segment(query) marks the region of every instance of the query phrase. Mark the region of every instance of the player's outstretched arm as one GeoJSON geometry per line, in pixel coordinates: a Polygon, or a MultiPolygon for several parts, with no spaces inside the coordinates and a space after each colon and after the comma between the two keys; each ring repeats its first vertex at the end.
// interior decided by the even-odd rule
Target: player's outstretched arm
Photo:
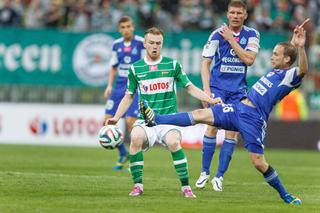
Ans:
{"type": "Polygon", "coordinates": [[[203,91],[194,85],[192,84],[191,84],[187,86],[188,93],[192,96],[201,101],[206,102],[212,105],[216,104],[217,102],[217,100],[215,100],[212,98],[207,94],[203,91]]]}
{"type": "Polygon", "coordinates": [[[116,112],[116,113],[113,118],[106,120],[105,125],[112,124],[116,124],[119,120],[124,114],[128,109],[133,101],[133,97],[135,97],[131,94],[127,93],[126,94],[121,101],[116,112]]]}
{"type": "Polygon", "coordinates": [[[305,49],[306,33],[304,26],[308,23],[310,19],[308,18],[300,25],[295,27],[292,38],[291,43],[292,44],[297,48],[298,52],[298,74],[301,78],[302,77],[307,73],[308,69],[308,64],[307,57],[305,49]]]}

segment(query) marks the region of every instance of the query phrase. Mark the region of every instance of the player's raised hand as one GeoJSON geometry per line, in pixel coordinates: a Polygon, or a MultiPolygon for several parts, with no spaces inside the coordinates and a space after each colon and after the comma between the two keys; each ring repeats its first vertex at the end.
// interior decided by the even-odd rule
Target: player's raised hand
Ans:
{"type": "Polygon", "coordinates": [[[219,97],[213,99],[211,104],[214,105],[219,104],[223,104],[223,102],[221,98],[219,97]]]}
{"type": "Polygon", "coordinates": [[[294,29],[293,31],[293,35],[291,40],[291,44],[292,44],[297,47],[303,47],[305,44],[306,36],[306,32],[304,28],[304,27],[310,20],[309,18],[305,20],[301,25],[297,25],[294,29]]]}
{"type": "Polygon", "coordinates": [[[225,24],[221,26],[221,31],[220,29],[219,34],[227,41],[229,41],[233,39],[234,37],[233,38],[233,33],[231,29],[230,31],[230,28],[225,24]]]}

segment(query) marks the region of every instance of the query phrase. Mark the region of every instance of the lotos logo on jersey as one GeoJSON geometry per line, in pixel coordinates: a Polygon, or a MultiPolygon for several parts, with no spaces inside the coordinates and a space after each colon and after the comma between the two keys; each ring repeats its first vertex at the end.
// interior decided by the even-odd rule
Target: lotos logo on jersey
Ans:
{"type": "Polygon", "coordinates": [[[48,128],[48,126],[47,122],[42,119],[41,119],[38,117],[37,117],[32,120],[31,121],[29,125],[30,131],[35,135],[43,135],[47,132],[48,128]]]}
{"type": "Polygon", "coordinates": [[[112,51],[110,47],[113,45],[113,38],[107,35],[103,34],[94,34],[89,36],[88,36],[81,41],[76,48],[73,57],[73,69],[80,80],[85,84],[92,86],[101,86],[107,83],[107,78],[104,76],[107,76],[108,69],[107,68],[111,59],[112,51]]]}
{"type": "Polygon", "coordinates": [[[175,80],[171,77],[165,77],[167,78],[162,78],[152,79],[141,81],[140,86],[141,95],[142,94],[154,94],[168,92],[172,92],[173,90],[173,80],[175,80]]]}

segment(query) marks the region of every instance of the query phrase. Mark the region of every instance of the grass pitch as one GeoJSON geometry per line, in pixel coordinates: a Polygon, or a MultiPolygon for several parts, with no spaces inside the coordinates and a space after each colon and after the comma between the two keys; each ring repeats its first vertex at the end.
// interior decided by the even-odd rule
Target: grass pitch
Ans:
{"type": "MultiPolygon", "coordinates": [[[[173,167],[170,153],[161,147],[156,147],[145,153],[144,184],[144,195],[140,197],[129,197],[128,194],[132,186],[130,173],[111,171],[117,156],[117,151],[113,151],[95,148],[33,146],[11,145],[0,145],[0,212],[101,212],[120,213],[125,212],[132,213],[137,212],[141,213],[160,212],[172,213],[189,212],[247,212],[320,212],[320,152],[313,151],[266,150],[266,156],[269,162],[278,172],[288,191],[299,196],[304,204],[300,206],[291,206],[283,203],[276,192],[264,182],[263,178],[252,166],[247,153],[243,148],[238,148],[235,153],[229,169],[225,176],[223,192],[214,192],[210,183],[203,190],[195,189],[194,184],[199,175],[201,164],[201,150],[186,150],[190,171],[190,181],[197,199],[186,199],[181,196],[179,181],[173,167]]],[[[218,156],[216,151],[211,171],[216,171],[218,156]]]]}

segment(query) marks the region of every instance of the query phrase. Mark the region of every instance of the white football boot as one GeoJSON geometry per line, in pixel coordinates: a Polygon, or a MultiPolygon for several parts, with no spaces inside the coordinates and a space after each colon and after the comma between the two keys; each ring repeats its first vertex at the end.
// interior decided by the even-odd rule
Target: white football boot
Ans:
{"type": "Polygon", "coordinates": [[[196,182],[195,186],[198,188],[204,188],[210,177],[210,175],[207,175],[206,172],[201,172],[201,173],[197,181],[196,182]]]}
{"type": "Polygon", "coordinates": [[[222,191],[223,181],[223,177],[219,177],[218,179],[218,177],[214,177],[211,182],[214,190],[217,191],[222,191]]]}

